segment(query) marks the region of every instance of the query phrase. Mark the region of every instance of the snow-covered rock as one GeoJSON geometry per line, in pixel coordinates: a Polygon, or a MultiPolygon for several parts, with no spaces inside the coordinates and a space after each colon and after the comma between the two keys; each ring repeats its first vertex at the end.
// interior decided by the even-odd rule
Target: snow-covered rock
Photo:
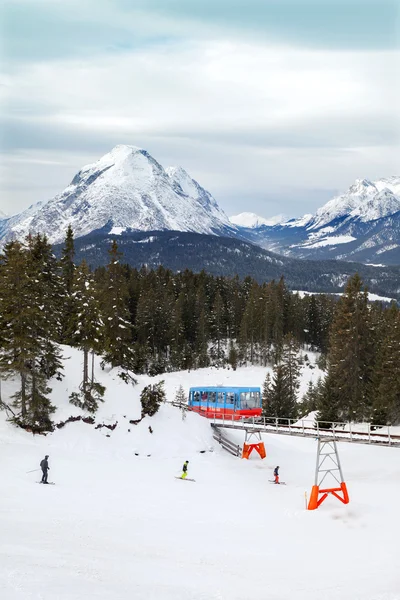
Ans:
{"type": "Polygon", "coordinates": [[[133,146],[119,145],[96,162],[82,168],[63,192],[50,201],[36,205],[7,221],[0,233],[0,240],[23,237],[30,232],[44,232],[52,244],[63,240],[68,225],[72,225],[76,238],[105,227],[127,228],[140,231],[167,230],[190,231],[215,235],[236,229],[211,195],[179,167],[166,170],[145,150],[133,146]]]}

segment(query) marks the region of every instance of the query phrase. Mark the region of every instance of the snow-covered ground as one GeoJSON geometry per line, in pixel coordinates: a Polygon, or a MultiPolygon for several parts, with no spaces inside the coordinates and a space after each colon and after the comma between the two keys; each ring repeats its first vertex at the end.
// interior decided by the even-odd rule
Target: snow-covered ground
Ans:
{"type": "MultiPolygon", "coordinates": [[[[387,302],[389,303],[393,301],[397,301],[394,298],[381,296],[370,292],[368,292],[368,298],[370,302],[376,301],[387,302]]],[[[307,295],[318,295],[322,293],[318,292],[313,292],[298,290],[294,290],[291,292],[296,293],[298,293],[301,298],[302,298],[307,295]]],[[[342,292],[338,293],[332,292],[327,292],[328,295],[342,296],[343,294],[342,292]]]]}
{"type": "MultiPolygon", "coordinates": [[[[0,455],[2,475],[0,486],[0,593],[1,600],[252,600],[400,600],[399,504],[400,490],[400,449],[343,443],[338,446],[350,497],[349,506],[329,497],[317,511],[305,511],[305,492],[309,493],[315,476],[316,440],[265,434],[267,457],[264,461],[253,455],[249,461],[230,456],[213,440],[209,420],[191,413],[183,420],[179,409],[163,404],[158,414],[135,425],[128,422],[140,417],[139,393],[145,384],[161,379],[141,376],[135,388],[125,385],[114,373],[97,370],[98,377],[107,385],[106,401],[100,408],[95,422],[119,423],[114,432],[77,421],[47,436],[33,436],[6,423],[5,414],[0,412],[0,455]],[[57,484],[53,486],[36,485],[40,472],[26,473],[37,468],[45,453],[50,455],[50,479],[57,484]],[[193,483],[174,479],[187,458],[193,483]],[[268,482],[277,463],[286,486],[276,486],[268,482]]],[[[177,385],[232,383],[261,385],[267,369],[250,368],[234,371],[212,369],[163,375],[169,399],[173,399],[177,385]]],[[[55,421],[81,412],[68,403],[68,395],[79,380],[80,354],[67,347],[66,378],[54,385],[53,400],[58,406],[55,421]]],[[[229,430],[226,434],[239,444],[243,441],[243,432],[229,430]]],[[[303,369],[303,390],[310,376],[317,377],[316,369],[303,369]]],[[[3,400],[9,394],[13,384],[3,382],[3,400]]]]}

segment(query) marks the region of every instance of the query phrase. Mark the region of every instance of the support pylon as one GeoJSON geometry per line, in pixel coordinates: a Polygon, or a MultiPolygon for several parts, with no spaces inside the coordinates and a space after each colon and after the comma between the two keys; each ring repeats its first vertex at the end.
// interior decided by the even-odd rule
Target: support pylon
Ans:
{"type": "Polygon", "coordinates": [[[317,509],[330,493],[345,504],[349,504],[349,496],[347,490],[346,484],[344,480],[339,457],[335,439],[319,438],[318,441],[317,458],[315,476],[315,481],[311,491],[310,499],[308,505],[308,510],[313,510],[317,509]],[[339,486],[330,487],[321,489],[321,485],[327,476],[332,476],[339,486]]]}
{"type": "Polygon", "coordinates": [[[257,451],[262,459],[266,457],[266,454],[264,442],[262,440],[261,435],[259,431],[249,430],[246,429],[245,441],[243,447],[242,454],[242,458],[248,459],[252,451],[255,450],[257,451]]]}

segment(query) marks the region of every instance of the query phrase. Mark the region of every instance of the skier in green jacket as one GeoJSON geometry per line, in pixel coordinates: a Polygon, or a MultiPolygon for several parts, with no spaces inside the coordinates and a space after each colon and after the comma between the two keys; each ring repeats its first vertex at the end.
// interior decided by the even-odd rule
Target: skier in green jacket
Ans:
{"type": "Polygon", "coordinates": [[[182,474],[181,478],[184,479],[187,477],[188,464],[189,462],[190,461],[186,460],[183,465],[182,470],[183,471],[182,474]]]}

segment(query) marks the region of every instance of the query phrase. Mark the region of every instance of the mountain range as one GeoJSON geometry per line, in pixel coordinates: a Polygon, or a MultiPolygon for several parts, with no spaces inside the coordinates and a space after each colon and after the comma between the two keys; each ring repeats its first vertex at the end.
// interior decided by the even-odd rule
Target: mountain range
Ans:
{"type": "Polygon", "coordinates": [[[68,224],[73,228],[79,256],[88,259],[91,265],[105,264],[110,237],[118,237],[127,261],[133,265],[145,264],[156,266],[163,264],[177,270],[190,268],[224,274],[252,275],[258,280],[290,274],[292,285],[302,289],[341,291],[349,273],[364,270],[361,266],[356,267],[354,261],[373,264],[365,274],[377,293],[400,295],[400,270],[388,270],[388,265],[400,265],[400,176],[375,181],[359,180],[345,193],[328,202],[313,215],[287,220],[281,214],[268,220],[251,213],[243,213],[229,219],[213,197],[181,167],[164,167],[145,150],[132,146],[120,145],[94,163],[82,168],[64,191],[51,200],[39,202],[17,215],[9,217],[0,214],[0,245],[36,232],[44,233],[55,246],[63,242],[68,224]],[[337,264],[325,259],[341,259],[337,264]]]}
{"type": "Polygon", "coordinates": [[[347,192],[330,200],[313,215],[308,213],[301,218],[274,225],[261,224],[255,227],[240,227],[240,234],[262,247],[284,255],[308,259],[333,259],[357,261],[373,264],[400,265],[400,177],[394,176],[372,182],[366,179],[356,181],[347,192]]]}

